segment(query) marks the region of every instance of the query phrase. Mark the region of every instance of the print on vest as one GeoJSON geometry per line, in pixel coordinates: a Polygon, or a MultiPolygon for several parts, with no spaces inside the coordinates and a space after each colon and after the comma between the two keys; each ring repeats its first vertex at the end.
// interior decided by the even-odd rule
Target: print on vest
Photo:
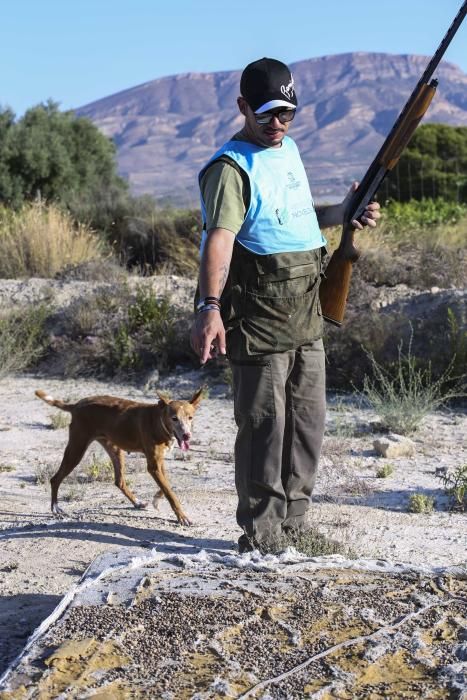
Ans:
{"type": "Polygon", "coordinates": [[[288,189],[293,190],[299,188],[301,184],[299,180],[298,181],[290,170],[287,174],[288,184],[286,185],[288,189]]]}

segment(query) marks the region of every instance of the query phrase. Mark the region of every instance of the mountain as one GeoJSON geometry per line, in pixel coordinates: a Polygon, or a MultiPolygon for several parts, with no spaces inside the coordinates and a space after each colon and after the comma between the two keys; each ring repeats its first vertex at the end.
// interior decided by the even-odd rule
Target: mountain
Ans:
{"type": "MultiPolygon", "coordinates": [[[[119,172],[128,180],[134,194],[150,193],[158,198],[182,205],[197,203],[197,173],[217,148],[241,128],[242,120],[236,104],[241,71],[210,73],[190,73],[161,78],[95,101],[76,110],[77,114],[91,119],[117,145],[119,172]]],[[[361,178],[428,63],[428,58],[420,56],[357,52],[304,60],[291,65],[297,88],[299,108],[290,132],[299,145],[315,198],[319,201],[331,201],[343,196],[352,180],[361,178]]],[[[460,126],[467,125],[467,75],[453,64],[442,62],[438,70],[439,88],[424,120],[460,126]]]]}

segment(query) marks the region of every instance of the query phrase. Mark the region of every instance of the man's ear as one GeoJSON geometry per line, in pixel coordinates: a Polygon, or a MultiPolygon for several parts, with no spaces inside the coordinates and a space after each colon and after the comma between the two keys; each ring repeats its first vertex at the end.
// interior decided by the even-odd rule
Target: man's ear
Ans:
{"type": "Polygon", "coordinates": [[[158,396],[160,400],[164,405],[168,405],[170,402],[170,401],[167,395],[159,392],[157,392],[157,396],[158,396]]]}
{"type": "Polygon", "coordinates": [[[195,393],[192,397],[188,403],[192,404],[196,409],[203,397],[203,394],[205,390],[205,387],[203,386],[195,392],[195,393]]]}
{"type": "Polygon", "coordinates": [[[245,100],[241,95],[237,99],[237,104],[240,111],[245,117],[247,113],[247,104],[245,100]]]}

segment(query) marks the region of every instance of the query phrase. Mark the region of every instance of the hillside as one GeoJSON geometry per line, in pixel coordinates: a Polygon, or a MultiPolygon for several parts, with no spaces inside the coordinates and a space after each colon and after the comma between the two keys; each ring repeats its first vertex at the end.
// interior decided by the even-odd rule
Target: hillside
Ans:
{"type": "MultiPolygon", "coordinates": [[[[79,115],[87,116],[117,144],[119,171],[128,179],[135,194],[149,193],[181,205],[197,203],[196,175],[199,170],[216,148],[240,128],[242,121],[236,106],[240,71],[209,73],[187,73],[154,80],[91,103],[76,110],[79,115]]],[[[426,66],[428,59],[422,56],[356,52],[310,59],[291,64],[297,86],[300,108],[291,133],[299,144],[315,197],[320,200],[329,200],[341,196],[352,179],[361,177],[426,66]]],[[[440,83],[437,94],[425,120],[453,125],[467,125],[467,75],[454,65],[443,62],[437,73],[440,83]]]]}

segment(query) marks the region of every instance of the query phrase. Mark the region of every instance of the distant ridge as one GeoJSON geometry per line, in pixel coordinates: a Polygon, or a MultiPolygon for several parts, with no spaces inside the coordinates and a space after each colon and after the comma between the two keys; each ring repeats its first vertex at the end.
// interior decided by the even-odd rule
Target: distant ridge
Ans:
{"type": "MultiPolygon", "coordinates": [[[[242,126],[242,119],[236,107],[240,70],[210,73],[187,73],[157,79],[101,99],[77,109],[77,114],[89,117],[117,146],[120,173],[129,180],[132,191],[136,194],[150,193],[158,199],[181,205],[197,204],[197,172],[217,148],[242,126]]],[[[291,64],[296,84],[300,107],[290,133],[299,145],[316,200],[330,201],[343,195],[352,180],[361,177],[427,64],[428,58],[423,56],[357,52],[310,59],[291,64]]],[[[424,121],[467,126],[467,75],[455,65],[443,62],[436,73],[440,83],[437,93],[424,121]]]]}

